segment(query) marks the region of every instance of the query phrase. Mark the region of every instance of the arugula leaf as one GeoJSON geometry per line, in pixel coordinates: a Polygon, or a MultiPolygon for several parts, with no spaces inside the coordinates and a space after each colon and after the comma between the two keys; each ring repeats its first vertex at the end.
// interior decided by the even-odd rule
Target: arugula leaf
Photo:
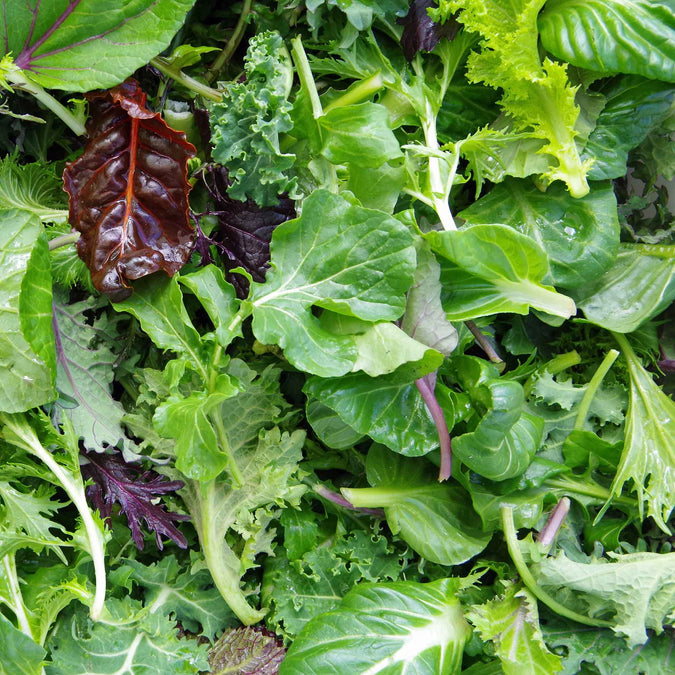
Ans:
{"type": "Polygon", "coordinates": [[[536,599],[524,588],[512,583],[507,586],[504,594],[484,604],[472,607],[466,614],[467,618],[479,631],[482,639],[493,643],[505,674],[512,675],[519,673],[530,675],[547,675],[560,672],[562,667],[561,658],[549,651],[544,641],[539,622],[536,599]]]}
{"type": "Polygon", "coordinates": [[[50,274],[46,246],[35,246],[43,228],[38,218],[26,211],[12,210],[0,210],[0,268],[2,275],[0,286],[0,318],[3,328],[0,338],[0,362],[3,366],[0,376],[0,409],[9,412],[20,412],[52,401],[55,397],[54,383],[55,369],[49,367],[53,362],[53,341],[51,325],[51,311],[46,313],[43,301],[51,296],[50,274]],[[23,318],[21,309],[31,314],[23,318]]]}
{"type": "Polygon", "coordinates": [[[252,307],[254,333],[260,342],[282,346],[286,357],[298,368],[325,377],[344,375],[352,369],[358,355],[351,338],[332,334],[322,328],[310,309],[314,305],[370,321],[394,320],[404,311],[404,293],[411,284],[415,258],[411,235],[400,221],[379,212],[351,205],[341,197],[318,189],[305,200],[300,217],[277,226],[272,239],[272,265],[264,284],[252,283],[249,300],[252,307]]]}
{"type": "Polygon", "coordinates": [[[571,0],[555,0],[547,2],[537,21],[544,48],[559,58],[572,64],[590,70],[605,73],[632,73],[655,79],[675,82],[675,23],[668,0],[601,0],[591,0],[582,4],[571,0]]]}
{"type": "Polygon", "coordinates": [[[421,675],[451,675],[460,671],[464,644],[471,634],[455,594],[462,583],[455,579],[442,579],[431,583],[399,582],[387,584],[361,584],[346,595],[337,609],[314,619],[298,637],[291,647],[280,669],[281,675],[303,672],[307,675],[316,675],[325,672],[325,664],[329,663],[341,672],[357,674],[384,672],[395,669],[399,672],[415,672],[421,675]],[[377,650],[372,649],[373,644],[379,645],[377,650]]]}
{"type": "Polygon", "coordinates": [[[76,92],[83,92],[98,88],[106,88],[116,85],[163,50],[184,22],[186,12],[193,6],[195,0],[134,0],[121,6],[113,0],[101,4],[91,0],[80,0],[74,3],[62,1],[29,5],[21,0],[7,0],[0,9],[0,25],[13,28],[5,31],[1,43],[4,54],[13,54],[16,66],[30,73],[30,77],[42,86],[76,92]],[[91,21],[92,14],[97,17],[96,23],[91,21]]]}
{"type": "Polygon", "coordinates": [[[433,250],[441,256],[441,280],[443,287],[442,299],[447,318],[451,320],[465,320],[502,312],[527,314],[530,307],[564,318],[572,316],[577,311],[571,298],[555,292],[551,287],[541,284],[549,270],[548,258],[542,248],[535,241],[505,225],[476,225],[467,229],[453,232],[431,232],[425,235],[433,250]]]}

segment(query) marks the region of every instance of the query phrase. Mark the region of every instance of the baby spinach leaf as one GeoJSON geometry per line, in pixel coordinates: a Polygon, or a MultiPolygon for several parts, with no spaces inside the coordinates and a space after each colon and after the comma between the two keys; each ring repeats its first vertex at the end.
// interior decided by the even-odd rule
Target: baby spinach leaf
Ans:
{"type": "Polygon", "coordinates": [[[315,618],[298,637],[291,647],[280,669],[280,675],[290,675],[301,672],[306,675],[318,675],[325,672],[325,664],[329,663],[338,671],[355,675],[388,671],[424,675],[453,675],[460,670],[464,645],[470,634],[470,629],[463,616],[460,604],[456,597],[459,581],[452,579],[442,579],[431,583],[399,582],[387,584],[361,584],[346,595],[338,609],[315,618]],[[379,649],[371,648],[376,643],[379,649]]]}
{"type": "Polygon", "coordinates": [[[508,179],[459,214],[470,224],[503,223],[538,241],[549,257],[551,278],[554,284],[566,288],[584,287],[599,277],[611,267],[619,247],[619,228],[616,200],[610,183],[593,183],[591,191],[584,198],[574,199],[559,185],[551,185],[545,193],[523,181],[508,179]]]}
{"type": "Polygon", "coordinates": [[[115,86],[163,50],[183,23],[187,12],[194,5],[194,0],[135,0],[121,4],[115,0],[107,0],[102,3],[95,0],[59,0],[29,4],[21,0],[7,0],[0,8],[0,24],[4,27],[0,44],[4,54],[12,54],[18,67],[28,72],[33,79],[45,87],[80,92],[115,86]]]}
{"type": "Polygon", "coordinates": [[[405,304],[404,294],[412,282],[415,260],[412,238],[405,226],[397,220],[383,213],[351,205],[341,197],[318,189],[305,200],[301,217],[277,226],[272,239],[272,265],[264,284],[252,283],[250,298],[253,316],[253,331],[260,342],[282,346],[286,357],[298,368],[324,377],[339,376],[352,370],[358,355],[351,337],[334,335],[322,328],[318,320],[312,313],[312,306],[320,306],[336,312],[370,321],[394,320],[402,314],[405,304]]]}
{"type": "Polygon", "coordinates": [[[573,300],[542,284],[549,271],[548,257],[535,241],[505,225],[477,225],[463,230],[443,232],[430,232],[426,237],[434,251],[441,256],[441,281],[444,287],[443,304],[448,320],[465,320],[502,312],[527,314],[531,307],[566,319],[577,312],[573,300]]]}
{"type": "Polygon", "coordinates": [[[473,606],[467,613],[467,618],[478,630],[483,640],[490,640],[494,645],[505,675],[547,675],[561,671],[561,657],[550,652],[545,643],[539,623],[536,598],[526,589],[514,584],[508,584],[505,594],[482,605],[473,606]]]}
{"type": "Polygon", "coordinates": [[[83,235],[77,242],[78,253],[90,269],[94,286],[117,302],[133,293],[129,282],[162,269],[172,276],[186,263],[192,251],[193,234],[188,214],[187,160],[196,153],[194,146],[185,140],[185,135],[168,127],[158,114],[146,108],[146,95],[135,80],[129,80],[109,92],[88,94],[91,116],[87,129],[90,138],[83,154],[76,160],[67,164],[64,173],[64,185],[70,196],[70,224],[83,235]]]}
{"type": "Polygon", "coordinates": [[[675,22],[669,0],[595,0],[579,3],[574,0],[555,0],[547,3],[537,20],[543,46],[558,58],[585,69],[605,73],[632,73],[659,80],[675,82],[675,22]]]}
{"type": "Polygon", "coordinates": [[[0,290],[0,322],[3,328],[0,334],[0,410],[11,412],[20,412],[52,401],[55,397],[54,383],[55,369],[49,366],[55,362],[51,321],[51,312],[42,301],[51,299],[51,284],[48,253],[43,246],[35,246],[43,229],[39,219],[27,211],[11,210],[0,210],[0,269],[1,273],[0,290]]]}

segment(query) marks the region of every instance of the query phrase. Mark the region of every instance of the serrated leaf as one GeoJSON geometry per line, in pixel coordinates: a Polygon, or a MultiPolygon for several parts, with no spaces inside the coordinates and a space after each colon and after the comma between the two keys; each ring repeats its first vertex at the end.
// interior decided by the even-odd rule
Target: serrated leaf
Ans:
{"type": "Polygon", "coordinates": [[[558,58],[585,69],[603,73],[632,73],[659,80],[675,82],[675,20],[669,0],[588,0],[584,2],[573,0],[555,0],[547,3],[537,20],[543,46],[558,58]]]}
{"type": "Polygon", "coordinates": [[[51,335],[51,318],[45,314],[42,301],[38,307],[26,307],[26,298],[22,300],[23,291],[42,300],[51,292],[49,273],[44,264],[44,248],[38,248],[34,258],[33,252],[43,228],[38,218],[26,211],[12,210],[0,210],[0,273],[0,322],[2,326],[0,337],[0,410],[11,412],[20,412],[52,401],[55,397],[54,382],[54,371],[50,369],[49,339],[51,335]],[[38,279],[26,278],[32,266],[36,270],[38,279]],[[23,322],[20,313],[22,305],[25,311],[30,313],[23,322]],[[36,352],[32,344],[41,352],[46,361],[36,352]]]}
{"type": "Polygon", "coordinates": [[[352,338],[334,335],[323,329],[311,312],[314,305],[370,321],[388,321],[398,318],[404,309],[404,294],[412,282],[415,258],[411,235],[403,224],[386,214],[352,205],[341,197],[324,190],[317,190],[304,201],[301,217],[277,226],[272,239],[272,265],[265,284],[252,284],[250,299],[252,307],[254,333],[260,342],[282,346],[286,357],[298,368],[324,377],[341,375],[351,370],[358,356],[352,338]]]}
{"type": "Polygon", "coordinates": [[[290,675],[301,672],[305,675],[317,675],[325,673],[325,664],[330,662],[335,670],[353,675],[395,672],[407,675],[453,675],[459,672],[464,644],[471,633],[455,595],[459,583],[453,579],[443,579],[431,583],[399,582],[388,584],[362,584],[348,593],[337,609],[314,619],[296,639],[281,666],[280,675],[290,675]]]}
{"type": "Polygon", "coordinates": [[[181,26],[195,0],[133,0],[122,5],[115,0],[107,0],[102,4],[96,0],[80,0],[76,3],[62,1],[29,5],[21,0],[7,0],[0,10],[0,24],[13,27],[5,33],[4,53],[12,53],[19,68],[29,71],[32,77],[45,87],[82,92],[114,86],[146,63],[164,49],[181,26]]]}

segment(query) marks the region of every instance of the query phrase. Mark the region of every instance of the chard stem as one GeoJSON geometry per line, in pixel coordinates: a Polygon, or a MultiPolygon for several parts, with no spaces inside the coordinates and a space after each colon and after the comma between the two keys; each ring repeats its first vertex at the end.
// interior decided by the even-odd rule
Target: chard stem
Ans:
{"type": "Polygon", "coordinates": [[[504,364],[504,362],[486,337],[474,321],[468,320],[464,322],[466,326],[472,334],[481,348],[488,357],[491,362],[497,364],[504,364]]]}
{"type": "Polygon", "coordinates": [[[80,237],[80,232],[72,232],[67,234],[61,235],[49,241],[49,249],[50,251],[76,243],[80,237]]]}
{"type": "Polygon", "coordinates": [[[548,549],[553,543],[562,524],[570,509],[570,500],[566,497],[561,498],[552,511],[544,527],[540,532],[537,540],[540,544],[548,549]]]}
{"type": "Polygon", "coordinates": [[[512,507],[502,506],[500,510],[501,514],[502,526],[510,556],[523,583],[533,595],[555,612],[560,615],[582,624],[597,627],[612,627],[611,622],[591,618],[569,609],[556,600],[539,585],[527,566],[520,549],[514,522],[512,507]]]}
{"type": "Polygon", "coordinates": [[[437,430],[439,440],[440,452],[440,459],[439,482],[447,480],[451,476],[452,458],[451,439],[447,423],[442,409],[436,398],[432,386],[427,376],[416,380],[415,384],[423,399],[431,415],[437,430]]]}

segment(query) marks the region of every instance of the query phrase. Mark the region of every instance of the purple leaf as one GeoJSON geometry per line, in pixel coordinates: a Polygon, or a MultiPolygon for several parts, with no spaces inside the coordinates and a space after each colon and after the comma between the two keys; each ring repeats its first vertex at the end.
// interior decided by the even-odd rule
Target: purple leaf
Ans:
{"type": "MultiPolygon", "coordinates": [[[[255,282],[263,282],[270,257],[270,243],[273,231],[281,223],[295,217],[294,201],[282,195],[277,206],[261,208],[251,201],[244,202],[232,199],[227,194],[228,180],[226,168],[212,166],[207,168],[202,176],[216,208],[208,214],[218,216],[219,226],[211,235],[211,242],[215,243],[224,260],[226,271],[241,267],[246,270],[255,282]]],[[[241,274],[228,274],[228,281],[233,284],[239,297],[245,298],[248,293],[248,280],[241,274]]]]}
{"type": "Polygon", "coordinates": [[[460,29],[461,25],[454,16],[443,24],[438,24],[431,19],[427,10],[438,6],[434,0],[413,0],[407,15],[397,21],[404,26],[401,43],[406,59],[410,62],[418,52],[423,51],[431,52],[442,38],[453,39],[460,29]]]}
{"type": "Polygon", "coordinates": [[[228,630],[218,639],[209,655],[210,672],[215,675],[227,673],[234,675],[278,675],[279,667],[285,655],[285,650],[277,641],[275,636],[267,631],[250,627],[245,627],[228,630]]]}
{"type": "Polygon", "coordinates": [[[162,535],[173,541],[181,548],[187,548],[187,539],[174,525],[174,521],[188,521],[190,516],[168,512],[163,504],[155,502],[159,496],[173,492],[183,487],[183,481],[171,481],[151,470],[145,470],[137,465],[126,463],[119,452],[113,453],[84,453],[88,463],[82,466],[82,475],[95,481],[86,488],[86,495],[106,523],[110,527],[113,508],[116,502],[120,505],[120,511],[126,516],[134,542],[141,551],[144,546],[144,538],[141,529],[141,521],[145,521],[147,528],[155,532],[158,549],[163,550],[162,535]]]}

